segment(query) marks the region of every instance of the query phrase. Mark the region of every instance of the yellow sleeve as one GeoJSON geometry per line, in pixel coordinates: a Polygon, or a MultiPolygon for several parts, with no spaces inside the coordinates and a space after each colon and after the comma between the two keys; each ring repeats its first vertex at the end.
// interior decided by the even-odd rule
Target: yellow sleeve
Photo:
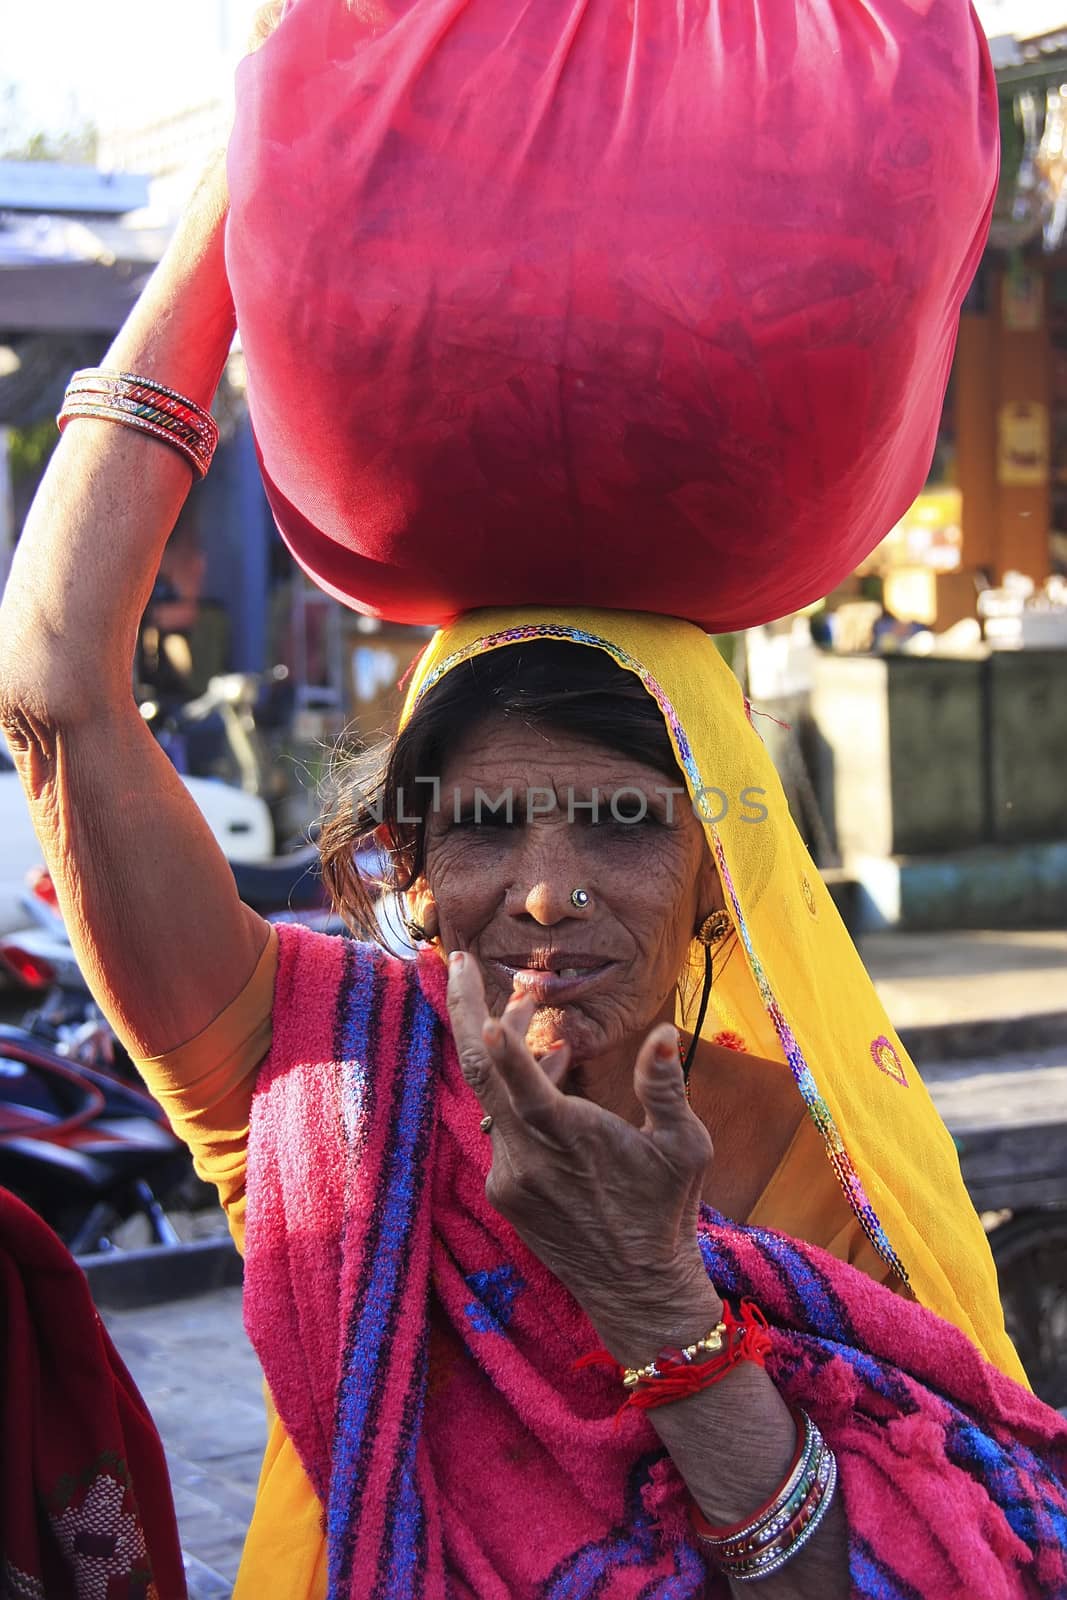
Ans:
{"type": "Polygon", "coordinates": [[[277,931],[272,927],[253,973],[242,990],[220,1014],[190,1041],[164,1054],[134,1062],[151,1093],[165,1111],[177,1136],[190,1147],[198,1175],[216,1187],[238,1250],[243,1250],[246,1160],[250,1109],[257,1071],[270,1047],[273,997],[278,958],[277,931]]]}

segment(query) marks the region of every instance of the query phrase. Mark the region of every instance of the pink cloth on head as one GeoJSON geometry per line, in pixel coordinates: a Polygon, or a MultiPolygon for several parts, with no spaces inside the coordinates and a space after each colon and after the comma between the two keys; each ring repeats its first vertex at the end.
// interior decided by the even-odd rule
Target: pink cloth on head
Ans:
{"type": "Polygon", "coordinates": [[[295,0],[275,34],[239,67],[226,256],[248,368],[250,413],[274,516],[297,561],[326,589],[360,610],[407,622],[441,622],[471,608],[497,604],[582,604],[674,614],[721,632],[768,621],[826,594],[890,531],[922,487],[929,468],[964,295],[983,251],[998,173],[998,98],[983,32],[966,0],[692,0],[640,5],[598,0],[295,0]]]}

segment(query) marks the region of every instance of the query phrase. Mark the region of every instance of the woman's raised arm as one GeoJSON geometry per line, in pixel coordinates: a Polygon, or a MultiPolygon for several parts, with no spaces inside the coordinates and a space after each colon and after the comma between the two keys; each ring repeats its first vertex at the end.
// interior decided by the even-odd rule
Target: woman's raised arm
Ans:
{"type": "MultiPolygon", "coordinates": [[[[164,545],[192,483],[191,467],[168,445],[110,421],[76,417],[66,427],[26,522],[0,609],[0,719],[18,767],[77,956],[93,992],[129,1048],[139,1056],[157,1055],[190,1039],[233,999],[253,970],[268,933],[264,922],[239,901],[229,868],[201,814],[142,720],[132,696],[131,670],[138,625],[151,591],[164,545]]],[[[163,259],[104,361],[106,368],[151,378],[209,408],[230,345],[235,319],[222,256],[227,185],[222,158],[208,171],[163,259]]]]}

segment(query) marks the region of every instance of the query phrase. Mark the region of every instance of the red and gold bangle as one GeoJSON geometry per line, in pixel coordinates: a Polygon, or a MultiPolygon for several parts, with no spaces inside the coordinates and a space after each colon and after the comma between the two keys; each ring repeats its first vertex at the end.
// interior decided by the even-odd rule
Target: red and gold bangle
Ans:
{"type": "Polygon", "coordinates": [[[713,1561],[724,1574],[737,1581],[754,1581],[775,1572],[788,1563],[812,1537],[829,1508],[836,1486],[837,1470],[835,1457],[815,1424],[803,1411],[793,1410],[798,1439],[797,1448],[782,1484],[768,1500],[745,1520],[727,1527],[713,1527],[694,1504],[689,1515],[695,1533],[710,1550],[713,1561]]]}
{"type": "Polygon", "coordinates": [[[218,427],[210,414],[194,402],[153,380],[122,372],[111,372],[104,369],[81,369],[74,374],[67,388],[57,422],[61,432],[72,417],[85,417],[116,422],[156,438],[177,450],[201,478],[206,475],[218,443],[218,427]]]}
{"type": "Polygon", "coordinates": [[[833,1454],[826,1446],[821,1457],[817,1477],[802,1507],[790,1523],[764,1542],[756,1554],[739,1560],[720,1551],[713,1558],[721,1571],[732,1580],[744,1582],[757,1581],[778,1571],[794,1559],[814,1535],[830,1507],[836,1486],[837,1466],[833,1454]]]}

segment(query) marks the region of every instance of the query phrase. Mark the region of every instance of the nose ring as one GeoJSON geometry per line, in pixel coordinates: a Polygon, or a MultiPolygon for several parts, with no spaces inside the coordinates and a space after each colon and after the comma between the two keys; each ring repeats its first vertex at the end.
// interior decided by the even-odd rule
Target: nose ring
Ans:
{"type": "Polygon", "coordinates": [[[585,909],[589,903],[590,897],[587,891],[583,888],[578,887],[573,890],[570,896],[571,905],[578,909],[585,909]]]}

